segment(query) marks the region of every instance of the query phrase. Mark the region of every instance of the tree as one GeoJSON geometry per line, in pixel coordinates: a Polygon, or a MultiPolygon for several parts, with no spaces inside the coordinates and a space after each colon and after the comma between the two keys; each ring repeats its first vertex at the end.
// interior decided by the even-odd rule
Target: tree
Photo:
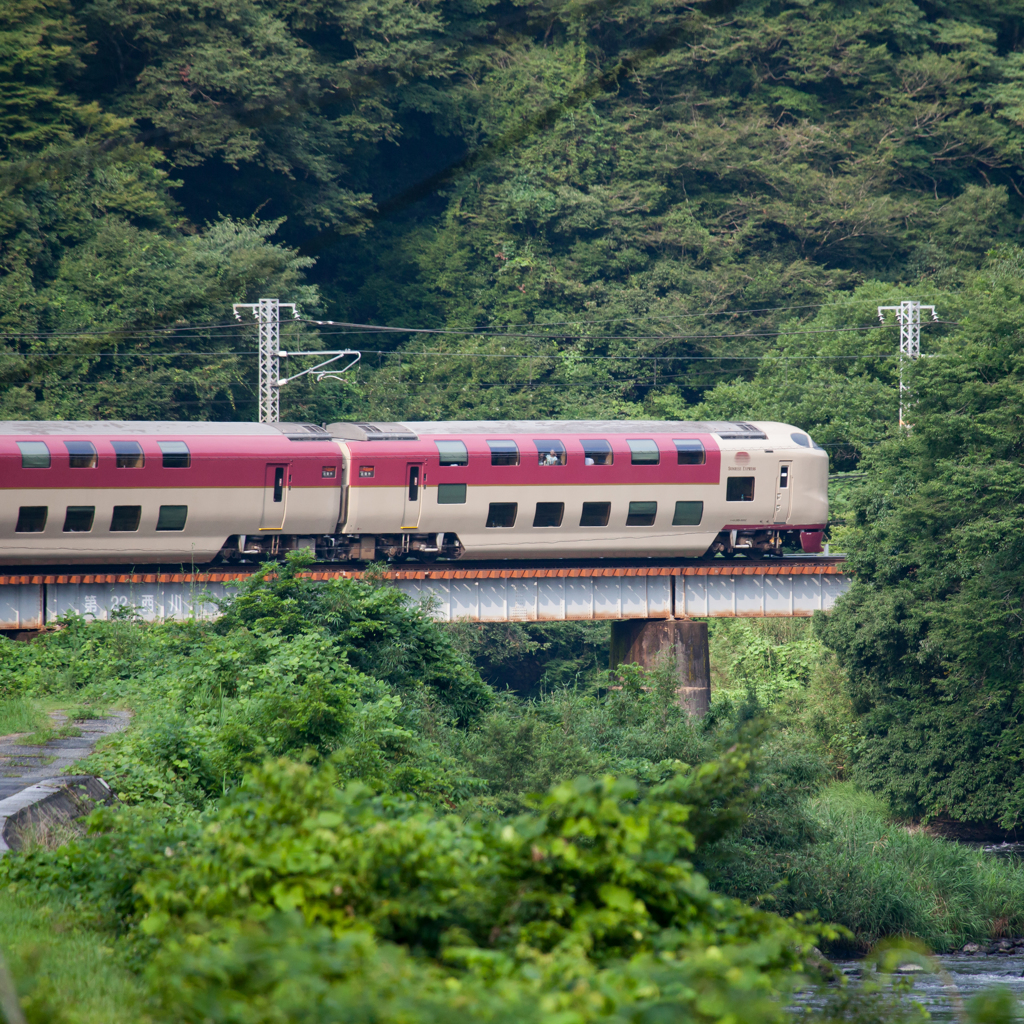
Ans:
{"type": "Polygon", "coordinates": [[[948,816],[960,821],[994,822],[1009,829],[1024,821],[1024,789],[1020,772],[1024,735],[1024,466],[1024,251],[1000,246],[964,291],[958,329],[910,369],[912,428],[879,443],[861,462],[869,472],[853,499],[857,522],[850,543],[853,587],[821,627],[822,635],[848,668],[861,734],[856,770],[861,780],[886,796],[896,811],[912,816],[948,816]]]}

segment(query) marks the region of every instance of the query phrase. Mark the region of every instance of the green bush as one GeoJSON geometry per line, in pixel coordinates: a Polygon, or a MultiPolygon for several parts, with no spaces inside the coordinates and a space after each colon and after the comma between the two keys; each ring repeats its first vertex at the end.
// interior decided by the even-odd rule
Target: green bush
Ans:
{"type": "Polygon", "coordinates": [[[404,797],[376,794],[359,782],[342,786],[330,761],[314,766],[281,759],[257,767],[203,819],[178,826],[131,809],[96,811],[92,823],[97,835],[56,852],[37,851],[3,862],[0,873],[7,884],[81,893],[81,907],[108,931],[126,931],[170,1020],[326,1020],[340,1002],[350,1001],[353,1020],[404,1012],[430,1018],[461,1005],[473,1019],[500,1019],[514,1011],[528,1019],[586,1021],[624,1013],[671,1012],[682,1020],[782,1020],[778,998],[789,992],[812,945],[837,934],[831,929],[783,919],[712,892],[690,858],[732,821],[729,808],[743,789],[749,754],[739,747],[721,761],[674,773],[666,782],[643,790],[627,779],[581,779],[554,787],[530,812],[503,821],[466,821],[404,797]]]}

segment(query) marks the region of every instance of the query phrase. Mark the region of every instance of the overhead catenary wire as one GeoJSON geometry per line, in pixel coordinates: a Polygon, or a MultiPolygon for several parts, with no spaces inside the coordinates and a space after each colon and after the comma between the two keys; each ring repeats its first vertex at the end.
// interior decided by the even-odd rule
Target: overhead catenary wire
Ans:
{"type": "MultiPolygon", "coordinates": [[[[238,322],[204,324],[178,324],[165,327],[141,328],[123,328],[115,327],[99,330],[45,331],[0,331],[0,338],[108,337],[115,334],[124,337],[163,337],[183,332],[239,330],[238,322]]],[[[805,304],[779,307],[761,307],[739,310],[724,310],[668,314],[646,314],[589,320],[582,318],[534,323],[533,328],[560,327],[568,324],[585,326],[589,324],[612,323],[672,322],[687,319],[702,319],[711,317],[825,308],[830,304],[805,304]]],[[[351,333],[370,332],[414,333],[444,333],[462,335],[495,334],[506,336],[531,336],[509,331],[507,327],[434,328],[401,327],[320,320],[303,317],[281,322],[282,329],[297,323],[305,323],[328,326],[346,326],[352,328],[351,333]]],[[[765,332],[766,336],[777,333],[794,333],[786,331],[765,332]]],[[[665,335],[652,335],[653,339],[673,337],[665,335]]],[[[540,334],[535,336],[545,338],[549,335],[540,334]]],[[[565,332],[554,332],[563,337],[565,332]]]]}
{"type": "MultiPolygon", "coordinates": [[[[297,317],[297,322],[318,326],[335,326],[378,334],[420,334],[468,337],[526,338],[545,340],[630,341],[650,341],[697,340],[772,337],[796,335],[860,332],[890,328],[896,325],[874,324],[863,326],[797,330],[753,331],[646,335],[636,334],[573,334],[560,331],[549,334],[491,329],[417,328],[315,320],[297,317]]],[[[328,336],[333,332],[319,332],[328,336]]]]}

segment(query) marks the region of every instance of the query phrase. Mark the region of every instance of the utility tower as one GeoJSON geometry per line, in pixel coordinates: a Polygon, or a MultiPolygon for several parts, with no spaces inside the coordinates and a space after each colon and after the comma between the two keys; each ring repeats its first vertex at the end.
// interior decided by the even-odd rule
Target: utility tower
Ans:
{"type": "Polygon", "coordinates": [[[903,370],[904,360],[917,360],[920,355],[920,330],[922,309],[930,310],[933,322],[938,320],[938,315],[934,306],[930,305],[924,306],[919,302],[911,300],[902,302],[897,306],[878,306],[879,320],[884,323],[886,311],[895,311],[900,325],[899,388],[900,399],[899,412],[899,426],[906,426],[904,419],[905,399],[907,390],[903,378],[903,370]]]}
{"type": "Polygon", "coordinates": [[[233,305],[235,316],[240,319],[239,310],[247,308],[252,310],[259,323],[259,423],[279,423],[279,362],[280,340],[280,309],[291,308],[293,317],[299,317],[294,303],[281,303],[276,299],[262,298],[256,303],[238,303],[233,305]]]}
{"type": "MultiPolygon", "coordinates": [[[[310,374],[319,382],[326,378],[341,380],[340,375],[360,361],[361,353],[355,350],[326,350],[284,351],[280,350],[280,309],[291,308],[293,319],[301,319],[294,303],[281,303],[275,298],[261,298],[257,303],[233,303],[233,311],[236,319],[241,320],[241,309],[251,309],[259,324],[259,423],[279,423],[279,402],[280,388],[295,380],[310,374]],[[280,378],[279,358],[325,355],[332,357],[287,378],[280,378]],[[347,365],[339,369],[325,370],[325,368],[347,356],[353,357],[347,365]]],[[[316,324],[331,323],[319,321],[304,321],[316,324]]]]}

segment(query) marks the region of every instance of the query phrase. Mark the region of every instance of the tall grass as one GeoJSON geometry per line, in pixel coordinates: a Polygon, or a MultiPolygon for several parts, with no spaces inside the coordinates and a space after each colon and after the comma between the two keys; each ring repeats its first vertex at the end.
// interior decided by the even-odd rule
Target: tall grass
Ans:
{"type": "Polygon", "coordinates": [[[825,920],[846,926],[856,935],[856,946],[866,947],[886,935],[916,936],[936,951],[955,949],[967,942],[1024,933],[1024,868],[1012,861],[999,859],[962,844],[936,838],[890,819],[883,802],[848,783],[835,783],[808,801],[806,809],[815,839],[789,851],[744,848],[745,857],[732,857],[721,871],[723,888],[749,899],[758,899],[782,912],[813,911],[825,920]]]}
{"type": "Polygon", "coordinates": [[[46,727],[49,723],[46,715],[39,711],[30,700],[22,697],[11,696],[0,698],[0,737],[16,733],[30,733],[46,727]]]}
{"type": "Polygon", "coordinates": [[[75,924],[70,913],[65,913],[60,905],[8,891],[0,891],[0,948],[19,984],[19,995],[31,998],[25,1010],[30,1021],[65,1021],[69,1024],[132,1024],[145,1018],[141,984],[102,941],[98,933],[75,924]]]}

